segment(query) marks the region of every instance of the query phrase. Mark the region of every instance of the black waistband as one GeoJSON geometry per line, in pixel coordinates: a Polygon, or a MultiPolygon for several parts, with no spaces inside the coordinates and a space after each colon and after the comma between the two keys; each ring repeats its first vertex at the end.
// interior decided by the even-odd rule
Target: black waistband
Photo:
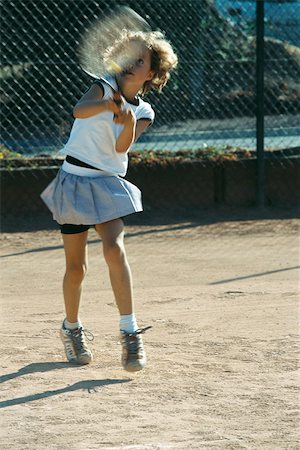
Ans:
{"type": "Polygon", "coordinates": [[[88,164],[73,157],[69,155],[66,156],[66,161],[71,164],[73,165],[82,167],[97,170],[102,170],[88,164]]]}

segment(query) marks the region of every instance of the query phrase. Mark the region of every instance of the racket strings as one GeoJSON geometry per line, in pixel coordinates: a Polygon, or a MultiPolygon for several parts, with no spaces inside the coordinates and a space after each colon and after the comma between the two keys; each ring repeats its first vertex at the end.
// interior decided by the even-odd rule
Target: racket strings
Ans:
{"type": "Polygon", "coordinates": [[[117,74],[135,62],[141,52],[141,46],[137,45],[133,51],[124,38],[125,34],[129,32],[141,32],[150,31],[150,28],[146,21],[142,18],[129,7],[119,7],[110,15],[99,20],[86,31],[77,50],[80,64],[83,70],[99,79],[107,73],[117,74]]]}

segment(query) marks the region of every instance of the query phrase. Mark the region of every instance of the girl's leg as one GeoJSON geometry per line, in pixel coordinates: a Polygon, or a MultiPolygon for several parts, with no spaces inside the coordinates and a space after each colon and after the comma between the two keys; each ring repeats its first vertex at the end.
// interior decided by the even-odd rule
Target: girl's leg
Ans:
{"type": "Polygon", "coordinates": [[[146,356],[141,335],[146,329],[139,330],[135,319],[132,288],[132,280],[130,268],[127,259],[124,244],[124,225],[121,218],[95,226],[102,240],[104,256],[109,269],[110,278],[117,305],[121,316],[120,321],[120,330],[122,349],[122,364],[125,370],[132,372],[142,370],[146,364],[146,356]]]}
{"type": "Polygon", "coordinates": [[[66,355],[69,362],[80,364],[89,364],[92,360],[92,353],[88,348],[85,341],[85,333],[78,317],[80,300],[82,288],[82,284],[87,268],[87,239],[88,231],[75,234],[62,234],[63,238],[66,261],[66,270],[63,282],[63,290],[66,313],[66,320],[64,320],[60,331],[61,338],[64,345],[66,355]]]}
{"type": "Polygon", "coordinates": [[[124,244],[124,225],[122,219],[117,219],[105,223],[96,225],[96,230],[102,239],[104,256],[109,269],[110,280],[118,308],[121,315],[129,315],[133,313],[134,307],[133,303],[132,278],[130,268],[127,259],[124,244]]]}
{"type": "Polygon", "coordinates": [[[63,281],[63,290],[67,321],[73,323],[78,321],[79,317],[78,317],[81,293],[82,291],[82,284],[87,268],[87,243],[88,231],[75,234],[62,234],[66,261],[66,270],[63,281]]]}

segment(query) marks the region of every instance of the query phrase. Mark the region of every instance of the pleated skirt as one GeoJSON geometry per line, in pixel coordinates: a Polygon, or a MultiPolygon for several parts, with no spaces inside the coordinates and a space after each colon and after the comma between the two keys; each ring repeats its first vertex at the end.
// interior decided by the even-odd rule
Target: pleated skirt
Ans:
{"type": "Polygon", "coordinates": [[[111,220],[129,215],[143,210],[140,190],[133,184],[123,179],[116,176],[99,175],[95,177],[81,176],[68,173],[61,168],[55,178],[40,195],[42,199],[52,213],[53,219],[61,225],[65,224],[84,225],[93,225],[103,223],[111,220]]]}

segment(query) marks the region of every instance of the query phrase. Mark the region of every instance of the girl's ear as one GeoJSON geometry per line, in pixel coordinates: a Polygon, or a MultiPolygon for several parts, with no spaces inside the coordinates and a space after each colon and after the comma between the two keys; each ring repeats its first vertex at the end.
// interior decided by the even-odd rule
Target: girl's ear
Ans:
{"type": "Polygon", "coordinates": [[[148,81],[152,80],[155,74],[155,71],[153,70],[152,69],[149,73],[149,74],[146,81],[148,81]]]}

